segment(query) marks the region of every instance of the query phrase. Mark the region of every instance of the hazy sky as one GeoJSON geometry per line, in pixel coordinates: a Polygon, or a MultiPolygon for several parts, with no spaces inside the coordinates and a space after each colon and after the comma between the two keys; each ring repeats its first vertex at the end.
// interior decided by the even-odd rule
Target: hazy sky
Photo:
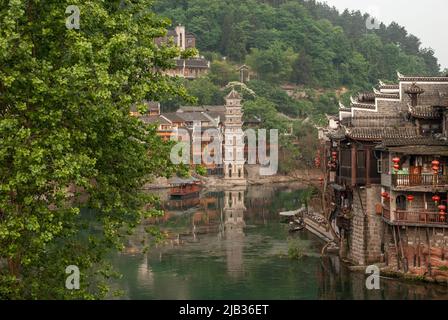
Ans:
{"type": "Polygon", "coordinates": [[[405,27],[407,31],[421,39],[423,47],[430,47],[434,49],[437,57],[443,69],[448,67],[448,37],[446,24],[448,17],[448,0],[426,0],[422,1],[414,0],[318,0],[321,2],[327,2],[330,6],[334,6],[341,11],[346,8],[366,12],[374,16],[378,16],[378,19],[387,25],[394,21],[405,27]]]}

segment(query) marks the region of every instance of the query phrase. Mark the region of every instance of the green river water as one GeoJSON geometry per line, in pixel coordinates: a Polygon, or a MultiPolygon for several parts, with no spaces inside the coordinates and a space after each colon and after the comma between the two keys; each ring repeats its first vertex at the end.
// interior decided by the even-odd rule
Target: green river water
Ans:
{"type": "Polygon", "coordinates": [[[366,275],[359,273],[351,273],[340,263],[337,257],[322,258],[320,254],[324,243],[313,235],[305,231],[294,235],[289,235],[287,226],[280,223],[278,212],[298,208],[305,189],[300,186],[255,186],[242,189],[235,188],[225,191],[202,192],[200,199],[189,199],[182,201],[170,201],[165,191],[159,194],[166,200],[165,208],[168,213],[166,218],[158,222],[158,226],[169,233],[169,240],[145,254],[138,253],[141,241],[145,236],[143,230],[131,238],[125,252],[113,258],[113,264],[124,277],[115,284],[125,292],[125,299],[309,299],[448,299],[448,289],[442,286],[404,282],[382,278],[379,290],[367,290],[365,285],[366,275]],[[295,260],[288,257],[288,248],[292,245],[299,247],[303,257],[295,260]]]}

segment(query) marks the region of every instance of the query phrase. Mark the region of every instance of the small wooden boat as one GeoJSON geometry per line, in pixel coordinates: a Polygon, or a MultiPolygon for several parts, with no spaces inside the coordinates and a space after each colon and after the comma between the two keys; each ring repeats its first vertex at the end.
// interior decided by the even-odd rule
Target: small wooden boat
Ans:
{"type": "Polygon", "coordinates": [[[176,177],[169,180],[169,183],[171,187],[170,193],[171,199],[181,199],[190,197],[195,198],[193,197],[198,197],[201,189],[201,181],[193,177],[189,178],[182,178],[176,177]]]}
{"type": "Polygon", "coordinates": [[[296,232],[301,231],[306,228],[306,226],[303,220],[295,220],[292,222],[290,222],[289,227],[289,232],[296,232]]]}
{"type": "Polygon", "coordinates": [[[297,232],[302,230],[305,229],[306,225],[303,219],[302,215],[306,212],[306,208],[301,208],[301,209],[293,211],[284,212],[280,212],[280,216],[287,219],[287,222],[289,222],[289,232],[297,232]]]}
{"type": "Polygon", "coordinates": [[[304,213],[306,213],[306,209],[307,208],[303,207],[299,209],[294,211],[280,212],[279,215],[283,217],[290,218],[291,218],[302,215],[304,213]]]}

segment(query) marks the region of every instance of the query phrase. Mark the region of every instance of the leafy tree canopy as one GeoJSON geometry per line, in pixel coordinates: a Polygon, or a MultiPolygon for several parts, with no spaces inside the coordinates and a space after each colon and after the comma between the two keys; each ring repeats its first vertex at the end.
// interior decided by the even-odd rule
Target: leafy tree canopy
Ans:
{"type": "Polygon", "coordinates": [[[180,95],[186,98],[185,89],[175,81],[163,75],[162,71],[173,66],[172,59],[180,54],[175,47],[155,47],[154,38],[165,34],[169,22],[155,15],[151,10],[152,0],[128,1],[5,0],[0,7],[0,151],[0,298],[29,299],[102,298],[108,292],[104,282],[113,273],[101,263],[108,248],[122,248],[122,235],[130,231],[144,218],[158,213],[156,199],[140,191],[142,186],[151,178],[151,174],[168,176],[177,170],[169,160],[170,145],[164,143],[155,135],[155,128],[146,126],[128,114],[130,106],[146,99],[157,100],[166,95],[180,95]],[[77,265],[81,272],[81,289],[72,291],[65,289],[65,268],[70,265],[77,265]],[[66,29],[66,7],[74,4],[80,8],[80,29],[66,29]]]}

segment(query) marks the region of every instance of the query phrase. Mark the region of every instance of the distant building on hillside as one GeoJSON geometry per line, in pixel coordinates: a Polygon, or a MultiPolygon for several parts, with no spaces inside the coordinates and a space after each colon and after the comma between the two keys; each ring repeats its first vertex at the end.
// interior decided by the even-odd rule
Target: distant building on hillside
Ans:
{"type": "Polygon", "coordinates": [[[130,114],[133,116],[137,116],[138,117],[143,115],[152,116],[159,116],[160,114],[160,103],[158,102],[148,101],[144,101],[143,103],[146,107],[146,112],[143,114],[140,113],[135,104],[131,106],[130,114]]]}
{"type": "MultiPolygon", "coordinates": [[[[168,71],[167,74],[171,76],[176,76],[188,79],[195,79],[207,74],[210,68],[210,62],[202,57],[197,57],[193,58],[187,59],[176,58],[176,68],[168,71]]],[[[196,38],[194,34],[187,32],[185,27],[179,25],[173,30],[168,31],[167,35],[156,39],[155,43],[159,46],[173,41],[175,45],[183,51],[192,48],[196,48],[196,38]]]]}
{"type": "Polygon", "coordinates": [[[261,120],[257,118],[252,118],[246,123],[242,120],[243,115],[241,102],[242,98],[238,92],[233,90],[226,96],[226,105],[206,106],[181,106],[177,112],[165,113],[160,113],[160,104],[152,102],[144,102],[148,107],[146,113],[142,114],[138,111],[136,106],[131,107],[131,115],[138,117],[146,124],[152,124],[157,126],[157,133],[165,141],[172,140],[175,135],[179,142],[184,141],[194,142],[199,136],[201,139],[201,148],[198,150],[191,148],[193,158],[200,156],[202,160],[202,165],[206,167],[209,175],[221,175],[235,183],[244,185],[246,181],[245,176],[245,166],[248,152],[257,150],[249,150],[244,138],[243,125],[247,127],[255,127],[259,124],[261,120]],[[215,157],[216,138],[213,133],[208,131],[210,129],[216,129],[220,142],[220,152],[224,163],[215,163],[209,164],[205,163],[203,158],[206,148],[210,153],[210,157],[215,157]]]}

